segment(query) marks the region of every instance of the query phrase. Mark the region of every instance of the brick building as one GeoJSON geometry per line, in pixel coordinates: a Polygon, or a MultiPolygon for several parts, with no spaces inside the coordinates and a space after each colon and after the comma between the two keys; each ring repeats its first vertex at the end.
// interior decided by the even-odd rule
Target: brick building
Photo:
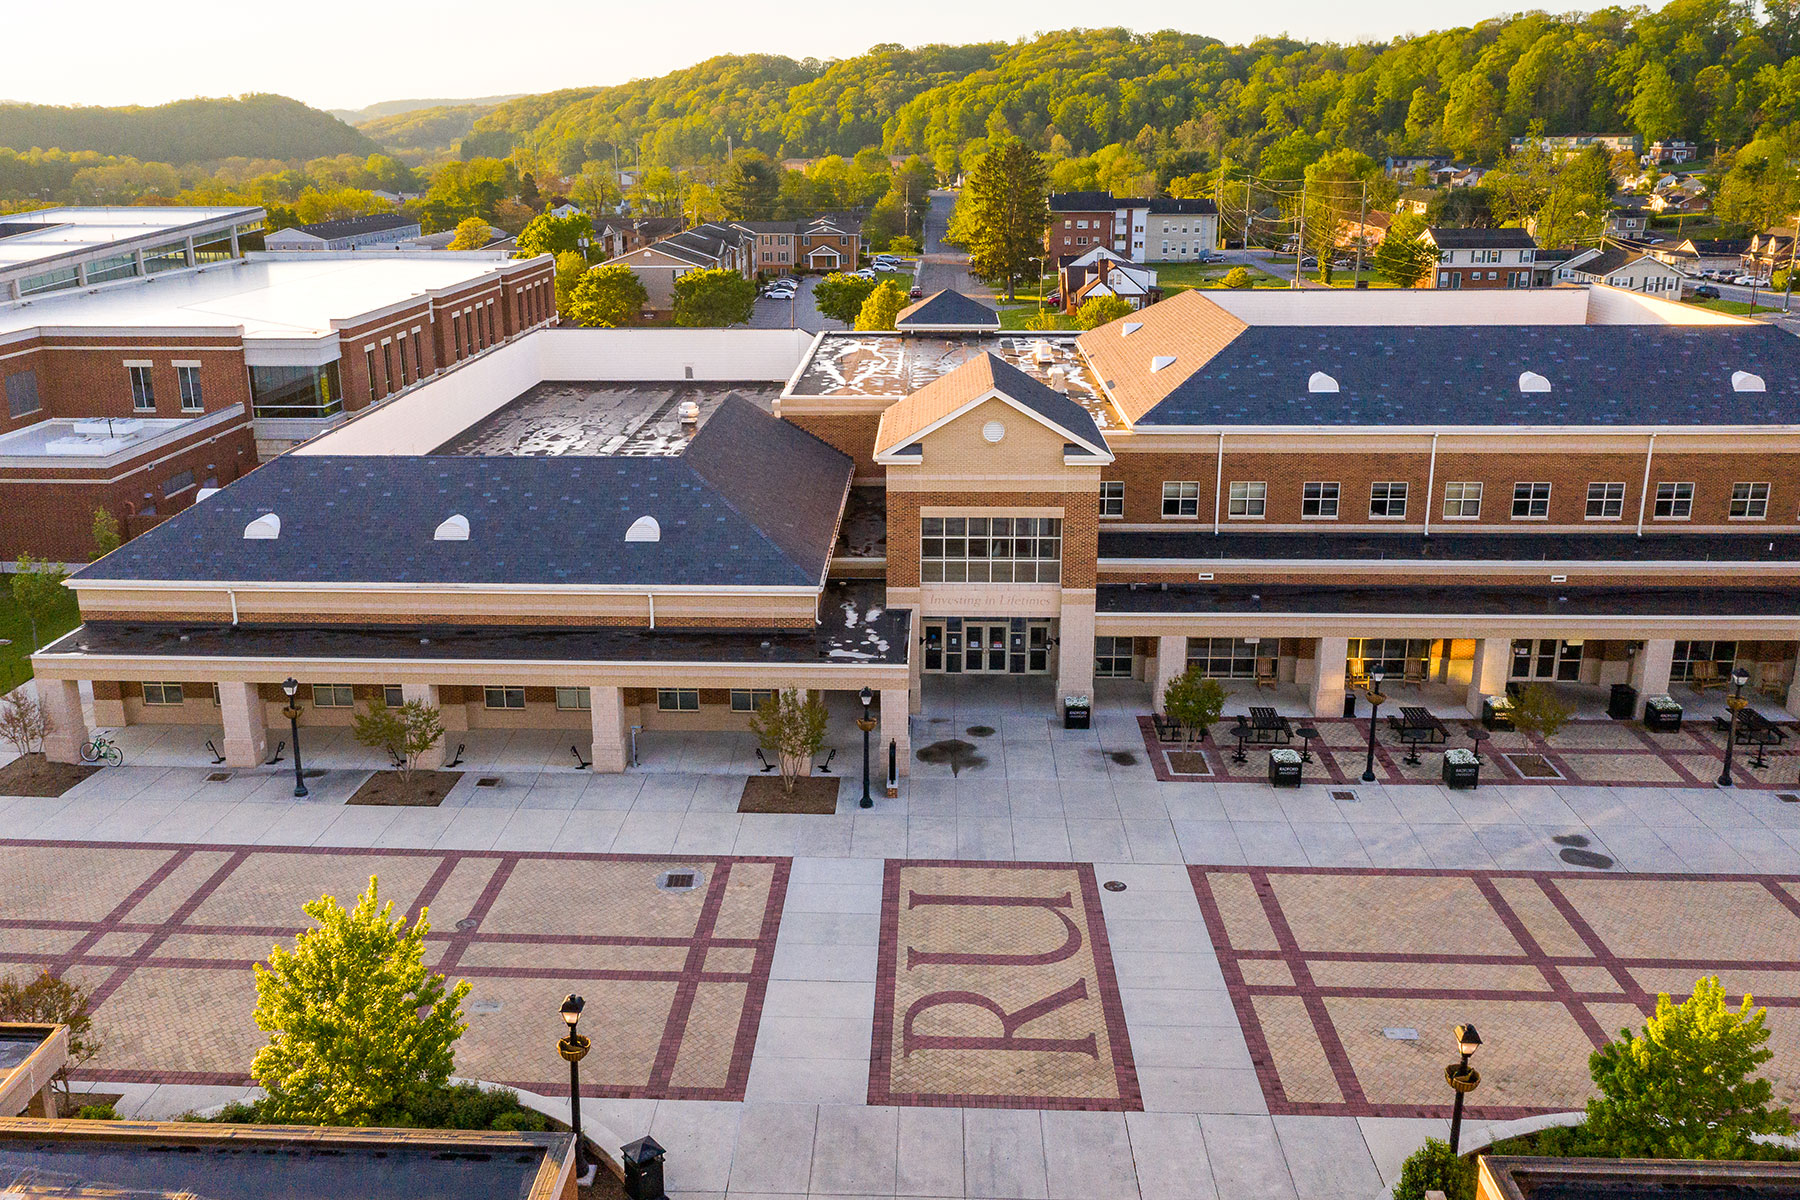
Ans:
{"type": "Polygon", "coordinates": [[[1216,206],[1210,199],[1117,198],[1106,192],[1084,191],[1050,194],[1051,221],[1046,233],[1046,252],[1054,264],[1104,248],[1135,264],[1157,261],[1199,261],[1218,248],[1218,218],[1216,206]]]}
{"type": "Polygon", "coordinates": [[[1439,265],[1420,281],[1419,287],[1456,290],[1469,289],[1523,289],[1532,287],[1537,246],[1531,235],[1523,229],[1472,229],[1432,227],[1425,231],[1423,237],[1439,251],[1439,265]]]}

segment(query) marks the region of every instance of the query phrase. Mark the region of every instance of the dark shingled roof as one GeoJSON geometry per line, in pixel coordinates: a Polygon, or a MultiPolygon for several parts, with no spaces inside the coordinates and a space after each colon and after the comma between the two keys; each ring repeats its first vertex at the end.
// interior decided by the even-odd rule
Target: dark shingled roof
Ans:
{"type": "Polygon", "coordinates": [[[297,230],[326,240],[419,225],[418,217],[402,213],[389,213],[347,218],[293,227],[297,230]]]}
{"type": "Polygon", "coordinates": [[[902,332],[924,327],[940,333],[947,327],[979,331],[997,331],[1000,327],[998,312],[953,289],[944,289],[902,309],[896,316],[895,328],[902,332]]]}
{"type": "Polygon", "coordinates": [[[1092,446],[1106,447],[1105,439],[1087,408],[990,352],[982,356],[992,374],[994,387],[1006,396],[1030,409],[1068,433],[1084,440],[1092,446]]]}
{"type": "Polygon", "coordinates": [[[1253,326],[1243,331],[1153,407],[1138,423],[1146,425],[1375,426],[1691,426],[1780,424],[1800,421],[1800,340],[1771,325],[1614,325],[1524,326],[1253,326]],[[1739,369],[1764,377],[1767,392],[1735,392],[1730,378],[1739,369]],[[1518,379],[1527,370],[1548,378],[1550,392],[1520,393],[1518,379]],[[1338,380],[1338,393],[1308,393],[1308,379],[1317,370],[1338,380]]]}
{"type": "Polygon", "coordinates": [[[1059,212],[1096,211],[1112,211],[1116,206],[1114,199],[1110,193],[1099,191],[1076,191],[1060,193],[1051,193],[1048,198],[1050,210],[1059,212]]]}
{"type": "Polygon", "coordinates": [[[1426,231],[1439,249],[1474,249],[1478,248],[1523,249],[1534,249],[1536,244],[1531,235],[1521,228],[1483,229],[1439,227],[1433,227],[1426,231]]]}
{"type": "Polygon", "coordinates": [[[283,455],[78,572],[81,579],[341,583],[560,584],[606,586],[819,586],[853,470],[851,458],[734,395],[707,421],[682,457],[403,457],[283,455]],[[247,541],[243,526],[270,511],[281,517],[279,538],[247,541]],[[436,526],[454,514],[466,516],[472,529],[466,541],[434,541],[436,526]],[[626,529],[646,514],[661,525],[660,541],[626,543],[626,529]]]}

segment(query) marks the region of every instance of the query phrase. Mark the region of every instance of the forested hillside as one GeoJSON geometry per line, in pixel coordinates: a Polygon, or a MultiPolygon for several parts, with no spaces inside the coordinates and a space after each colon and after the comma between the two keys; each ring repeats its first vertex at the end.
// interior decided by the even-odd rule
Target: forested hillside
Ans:
{"type": "Polygon", "coordinates": [[[495,106],[490,103],[468,103],[424,108],[371,118],[358,124],[360,131],[392,152],[404,156],[410,161],[421,161],[452,152],[471,130],[476,120],[495,106]]]}
{"type": "Polygon", "coordinates": [[[347,153],[365,157],[380,150],[368,137],[326,113],[280,95],[258,94],[232,98],[186,100],[154,107],[66,107],[35,105],[0,105],[0,146],[23,152],[35,148],[91,153],[178,165],[234,157],[301,161],[347,153]]]}

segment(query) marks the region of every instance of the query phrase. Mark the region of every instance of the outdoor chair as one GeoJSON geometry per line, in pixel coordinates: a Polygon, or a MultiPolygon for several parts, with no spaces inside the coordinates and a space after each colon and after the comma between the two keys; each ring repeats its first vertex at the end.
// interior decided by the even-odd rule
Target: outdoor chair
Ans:
{"type": "Polygon", "coordinates": [[[1717,664],[1709,660],[1691,663],[1688,680],[1689,684],[1696,692],[1702,692],[1708,688],[1725,686],[1725,680],[1719,673],[1717,664]]]}
{"type": "Polygon", "coordinates": [[[1265,686],[1274,687],[1277,683],[1277,664],[1274,658],[1260,657],[1256,660],[1254,682],[1259,689],[1265,686]]]}
{"type": "Polygon", "coordinates": [[[1785,699],[1789,688],[1783,669],[1779,664],[1762,664],[1760,668],[1757,689],[1763,695],[1778,699],[1785,699]]]}
{"type": "Polygon", "coordinates": [[[1369,680],[1366,659],[1351,659],[1347,661],[1346,674],[1346,681],[1348,686],[1354,688],[1368,687],[1369,680]]]}
{"type": "Polygon", "coordinates": [[[1410,685],[1423,685],[1426,681],[1426,661],[1409,659],[1404,664],[1403,683],[1410,685]]]}

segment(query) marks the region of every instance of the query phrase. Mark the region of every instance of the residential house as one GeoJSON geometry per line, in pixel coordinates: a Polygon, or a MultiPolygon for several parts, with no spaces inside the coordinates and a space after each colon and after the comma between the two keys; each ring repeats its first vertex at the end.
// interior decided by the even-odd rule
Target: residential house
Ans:
{"type": "MultiPolygon", "coordinates": [[[[1569,134],[1565,135],[1542,135],[1535,139],[1536,144],[1548,152],[1560,155],[1572,155],[1581,153],[1597,145],[1612,155],[1626,150],[1638,155],[1642,146],[1641,138],[1634,134],[1569,134]]],[[[1533,144],[1534,139],[1527,137],[1516,137],[1510,140],[1513,153],[1518,153],[1533,144]]]]}
{"type": "Polygon", "coordinates": [[[1788,268],[1795,258],[1794,222],[1781,226],[1773,227],[1752,236],[1741,260],[1742,266],[1752,273],[1769,276],[1773,270],[1788,268]]]}
{"type": "Polygon", "coordinates": [[[1391,178],[1403,181],[1410,181],[1418,170],[1434,171],[1439,168],[1450,164],[1451,160],[1448,156],[1438,155],[1387,155],[1383,162],[1384,171],[1391,178]]]}
{"type": "Polygon", "coordinates": [[[1054,261],[1078,257],[1097,247],[1108,248],[1131,262],[1162,261],[1195,261],[1218,247],[1218,216],[1215,202],[1206,199],[1142,198],[1116,198],[1104,191],[1053,193],[1049,198],[1052,219],[1045,240],[1047,255],[1054,261]]]}
{"type": "Polygon", "coordinates": [[[1629,240],[1640,240],[1646,235],[1650,210],[1648,197],[1631,193],[1622,193],[1614,197],[1606,217],[1605,236],[1616,239],[1629,240]]]}
{"type": "Polygon", "coordinates": [[[694,270],[725,269],[753,276],[755,271],[749,257],[754,238],[739,227],[717,223],[707,223],[611,258],[604,265],[628,266],[644,285],[647,295],[643,314],[650,319],[666,316],[672,311],[675,279],[694,270]]]}
{"type": "Polygon", "coordinates": [[[1575,282],[1599,284],[1655,295],[1665,299],[1680,299],[1683,275],[1676,267],[1641,249],[1618,246],[1610,246],[1598,251],[1589,251],[1566,262],[1559,271],[1564,277],[1575,282]]]}
{"type": "Polygon", "coordinates": [[[1749,239],[1701,240],[1686,238],[1679,241],[1656,247],[1651,251],[1659,258],[1680,268],[1688,275],[1728,272],[1735,274],[1742,269],[1743,258],[1749,246],[1749,239]]]}
{"type": "Polygon", "coordinates": [[[294,227],[265,235],[264,244],[269,251],[339,251],[396,248],[399,244],[420,236],[422,231],[418,218],[402,213],[388,213],[335,220],[294,227]]]}
{"type": "Polygon", "coordinates": [[[1049,200],[1051,221],[1046,234],[1045,253],[1055,262],[1067,257],[1078,257],[1099,246],[1126,252],[1128,239],[1121,237],[1116,244],[1113,233],[1116,205],[1111,193],[1094,191],[1051,193],[1049,200]]]}
{"type": "Polygon", "coordinates": [[[601,252],[608,259],[616,258],[681,232],[685,227],[685,221],[677,217],[614,217],[597,224],[595,234],[601,252]]]}
{"type": "Polygon", "coordinates": [[[1489,172],[1489,168],[1479,166],[1455,167],[1445,176],[1440,177],[1441,182],[1450,188],[1467,188],[1479,186],[1489,172]]]}
{"type": "Polygon", "coordinates": [[[1162,294],[1157,284],[1157,272],[1153,269],[1132,263],[1117,252],[1097,246],[1087,254],[1064,262],[1059,269],[1060,293],[1065,311],[1073,313],[1089,299],[1109,296],[1124,300],[1136,310],[1160,299],[1162,294]]]}
{"type": "Polygon", "coordinates": [[[1160,261],[1165,262],[1198,261],[1219,247],[1219,223],[1216,205],[1211,199],[1152,198],[1133,211],[1143,215],[1133,221],[1132,251],[1129,256],[1132,262],[1160,261]],[[1136,231],[1140,222],[1143,228],[1141,238],[1136,231]]]}
{"type": "Polygon", "coordinates": [[[856,270],[860,259],[860,215],[850,212],[824,213],[806,220],[744,221],[730,223],[746,237],[747,273],[753,275],[784,275],[807,271],[826,273],[856,270]]]}
{"type": "Polygon", "coordinates": [[[1659,214],[1694,214],[1708,211],[1710,203],[1703,190],[1698,188],[1673,187],[1656,192],[1648,199],[1648,206],[1651,212],[1659,214]]]}
{"type": "Polygon", "coordinates": [[[1520,228],[1476,229],[1431,227],[1423,235],[1439,252],[1439,266],[1418,285],[1452,290],[1471,289],[1530,288],[1533,284],[1533,265],[1537,246],[1530,234],[1520,228]]]}
{"type": "Polygon", "coordinates": [[[1415,215],[1425,215],[1430,204],[1439,194],[1436,188],[1429,187],[1414,187],[1402,191],[1396,202],[1395,213],[1409,213],[1415,215]]]}
{"type": "Polygon", "coordinates": [[[1681,164],[1692,161],[1697,157],[1698,148],[1694,143],[1677,140],[1659,140],[1651,143],[1644,155],[1645,162],[1681,164]]]}
{"type": "Polygon", "coordinates": [[[1574,277],[1569,271],[1570,264],[1595,256],[1599,252],[1595,248],[1563,247],[1536,250],[1533,261],[1533,288],[1545,288],[1560,283],[1574,283],[1574,277]]]}
{"type": "Polygon", "coordinates": [[[581,215],[585,212],[581,207],[568,200],[564,200],[554,205],[547,210],[547,215],[559,219],[566,219],[573,216],[581,215]]]}
{"type": "Polygon", "coordinates": [[[1339,227],[1335,244],[1340,247],[1355,249],[1360,244],[1366,251],[1380,244],[1388,232],[1394,214],[1378,211],[1366,213],[1361,219],[1345,220],[1339,227]]]}

